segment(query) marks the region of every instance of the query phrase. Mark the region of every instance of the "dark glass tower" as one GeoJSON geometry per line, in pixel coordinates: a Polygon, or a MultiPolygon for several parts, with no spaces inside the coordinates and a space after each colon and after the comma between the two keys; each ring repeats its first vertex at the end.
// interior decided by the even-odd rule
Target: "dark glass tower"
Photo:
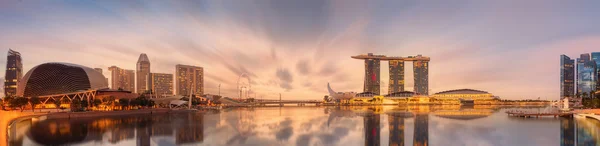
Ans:
{"type": "Polygon", "coordinates": [[[596,64],[593,60],[592,62],[589,54],[581,54],[580,58],[577,59],[577,92],[583,95],[589,94],[591,92],[595,91],[596,87],[597,75],[596,68],[596,64]]]}
{"type": "Polygon", "coordinates": [[[428,65],[429,61],[414,61],[413,64],[414,78],[414,82],[415,86],[414,87],[415,93],[417,93],[423,95],[428,95],[428,74],[428,65]]]}
{"type": "Polygon", "coordinates": [[[575,75],[574,66],[575,61],[567,56],[565,55],[561,55],[560,64],[561,68],[560,73],[560,92],[561,98],[568,97],[574,97],[574,89],[575,85],[574,78],[575,75]]]}
{"type": "Polygon", "coordinates": [[[390,77],[389,83],[389,87],[388,94],[392,94],[392,93],[404,91],[404,61],[402,60],[390,60],[389,63],[389,79],[390,77]]]}
{"type": "MultiPolygon", "coordinates": [[[[364,92],[370,92],[374,93],[378,95],[381,94],[380,91],[380,60],[378,59],[366,59],[365,62],[365,77],[364,88],[364,92]]],[[[371,55],[373,54],[368,54],[371,55]]]]}
{"type": "Polygon", "coordinates": [[[4,86],[5,96],[12,96],[16,95],[17,91],[17,87],[22,77],[22,61],[20,53],[11,49],[9,49],[7,57],[7,61],[5,77],[5,82],[4,86]]]}
{"type": "Polygon", "coordinates": [[[592,52],[591,55],[592,59],[590,60],[593,61],[596,63],[597,70],[596,68],[596,89],[597,91],[600,90],[600,52],[592,52]]]}

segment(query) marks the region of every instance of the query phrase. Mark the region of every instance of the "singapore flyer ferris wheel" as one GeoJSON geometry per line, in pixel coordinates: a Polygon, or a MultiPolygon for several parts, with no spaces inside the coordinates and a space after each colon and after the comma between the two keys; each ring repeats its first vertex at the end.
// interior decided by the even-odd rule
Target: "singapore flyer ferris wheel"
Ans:
{"type": "Polygon", "coordinates": [[[251,93],[251,80],[249,76],[245,73],[244,73],[240,75],[237,82],[237,89],[240,93],[239,94],[239,99],[248,98],[249,93],[251,93]]]}

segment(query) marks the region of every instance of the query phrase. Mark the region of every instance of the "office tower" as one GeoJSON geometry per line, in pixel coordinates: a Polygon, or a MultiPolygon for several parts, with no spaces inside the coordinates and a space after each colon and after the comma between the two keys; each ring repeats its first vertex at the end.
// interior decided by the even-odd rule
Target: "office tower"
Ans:
{"type": "MultiPolygon", "coordinates": [[[[380,59],[375,58],[371,58],[369,59],[365,59],[365,77],[364,88],[364,92],[370,92],[374,93],[378,95],[381,94],[380,91],[380,59]]],[[[369,53],[369,56],[373,56],[373,54],[369,53]]]]}
{"type": "Polygon", "coordinates": [[[428,95],[428,89],[429,91],[428,84],[428,65],[429,61],[413,61],[414,81],[414,85],[415,83],[414,89],[415,93],[417,93],[423,95],[428,95]]]}
{"type": "MultiPolygon", "coordinates": [[[[581,54],[580,58],[577,59],[577,93],[580,93],[580,95],[588,95],[596,89],[597,74],[596,69],[596,63],[590,59],[590,55],[588,54],[581,54]]],[[[589,97],[591,96],[586,96],[589,97]]]]}
{"type": "Polygon", "coordinates": [[[560,96],[561,98],[568,97],[574,97],[574,92],[575,92],[574,88],[575,86],[574,77],[575,75],[574,66],[575,61],[567,56],[565,55],[561,55],[560,66],[561,66],[560,75],[560,96]]]}
{"type": "Polygon", "coordinates": [[[184,65],[179,64],[177,65],[176,66],[176,95],[187,96],[191,95],[190,94],[190,89],[193,95],[201,96],[205,93],[204,92],[203,68],[194,66],[184,65]]]}
{"type": "Polygon", "coordinates": [[[596,85],[596,91],[600,91],[600,52],[592,52],[591,55],[592,59],[590,60],[593,61],[596,63],[597,70],[596,68],[596,80],[597,78],[596,85]]]}
{"type": "Polygon", "coordinates": [[[390,60],[389,63],[389,76],[390,80],[389,81],[389,85],[388,94],[404,91],[404,61],[402,60],[390,60]]]}
{"type": "Polygon", "coordinates": [[[149,72],[147,81],[148,81],[147,85],[147,89],[152,91],[153,94],[160,95],[173,95],[173,75],[171,74],[157,73],[150,73],[149,72]]]}
{"type": "Polygon", "coordinates": [[[135,90],[135,72],[132,70],[127,70],[119,68],[115,66],[112,66],[108,68],[111,73],[111,89],[112,89],[116,90],[121,89],[125,91],[129,91],[134,92],[135,90]]]}
{"type": "Polygon", "coordinates": [[[7,57],[7,62],[5,76],[5,83],[4,85],[5,97],[10,96],[15,96],[17,92],[17,86],[21,79],[23,74],[22,69],[23,69],[22,65],[22,61],[20,53],[11,49],[9,49],[7,57]]]}
{"type": "Polygon", "coordinates": [[[136,72],[137,81],[136,84],[136,93],[143,93],[147,90],[147,77],[150,72],[150,62],[146,54],[142,53],[139,58],[137,63],[136,72]]]}

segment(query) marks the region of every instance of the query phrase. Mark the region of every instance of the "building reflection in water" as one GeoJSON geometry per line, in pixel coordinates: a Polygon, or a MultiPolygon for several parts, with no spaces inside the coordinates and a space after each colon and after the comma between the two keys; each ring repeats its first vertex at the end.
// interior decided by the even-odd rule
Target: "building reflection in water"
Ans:
{"type": "Polygon", "coordinates": [[[379,146],[380,144],[380,115],[378,114],[370,114],[364,116],[364,126],[365,142],[365,146],[379,146]]]}
{"type": "Polygon", "coordinates": [[[413,145],[416,146],[428,146],[429,140],[429,132],[428,134],[429,128],[429,115],[426,113],[418,113],[417,115],[416,113],[415,120],[414,136],[413,145]]]}
{"type": "MultiPolygon", "coordinates": [[[[40,145],[69,145],[89,142],[102,143],[103,137],[106,137],[108,143],[117,144],[122,141],[135,139],[136,145],[143,146],[151,145],[151,137],[156,136],[166,136],[175,138],[176,145],[202,143],[204,139],[203,114],[189,113],[182,113],[180,114],[149,115],[137,116],[117,117],[93,119],[53,119],[32,123],[30,128],[24,132],[26,136],[34,142],[40,145]]],[[[9,141],[9,145],[23,145],[23,138],[9,141]]]]}
{"type": "Polygon", "coordinates": [[[595,146],[600,145],[600,122],[596,120],[594,120],[583,118],[577,118],[577,117],[573,120],[575,120],[576,133],[577,133],[575,138],[576,140],[576,145],[591,146],[595,146]]]}
{"type": "Polygon", "coordinates": [[[560,118],[560,122],[561,128],[560,132],[561,138],[561,146],[574,146],[575,144],[575,121],[571,118],[560,118]]]}
{"type": "Polygon", "coordinates": [[[389,146],[405,146],[404,135],[405,126],[404,123],[405,118],[413,117],[412,116],[412,114],[407,112],[402,112],[404,113],[389,113],[388,116],[389,137],[389,146]]]}

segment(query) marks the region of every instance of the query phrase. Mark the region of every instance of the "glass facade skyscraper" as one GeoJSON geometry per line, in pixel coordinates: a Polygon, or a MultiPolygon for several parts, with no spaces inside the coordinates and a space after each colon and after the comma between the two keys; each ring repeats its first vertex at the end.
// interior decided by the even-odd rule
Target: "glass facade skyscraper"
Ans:
{"type": "Polygon", "coordinates": [[[389,63],[389,76],[390,80],[389,81],[389,85],[388,94],[404,91],[404,85],[405,81],[404,76],[404,61],[402,60],[390,60],[389,63]]]}
{"type": "Polygon", "coordinates": [[[596,69],[597,69],[595,61],[592,61],[590,55],[588,54],[581,54],[580,58],[577,59],[577,93],[579,93],[582,95],[589,95],[591,91],[592,92],[596,90],[597,73],[596,69]]]}
{"type": "Polygon", "coordinates": [[[600,76],[600,52],[592,52],[591,55],[591,60],[595,62],[596,64],[597,69],[596,70],[596,80],[597,78],[596,85],[596,91],[600,91],[600,78],[599,80],[600,76]]]}
{"type": "Polygon", "coordinates": [[[5,97],[8,96],[13,96],[17,94],[17,87],[23,75],[22,68],[23,70],[22,63],[21,54],[18,52],[11,49],[9,49],[7,57],[7,62],[5,76],[5,80],[4,87],[5,97]]]}
{"type": "Polygon", "coordinates": [[[560,96],[561,98],[568,97],[574,97],[575,85],[574,78],[575,80],[575,71],[574,67],[575,65],[575,61],[567,56],[565,55],[561,55],[560,60],[560,64],[561,68],[560,73],[560,96]]]}

